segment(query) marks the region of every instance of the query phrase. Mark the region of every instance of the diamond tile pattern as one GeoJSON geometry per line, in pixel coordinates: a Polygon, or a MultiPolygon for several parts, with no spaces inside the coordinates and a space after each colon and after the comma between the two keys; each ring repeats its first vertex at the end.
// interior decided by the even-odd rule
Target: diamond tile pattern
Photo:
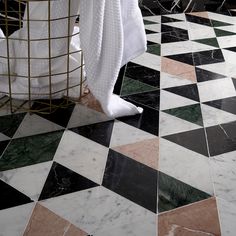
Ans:
{"type": "MultiPolygon", "coordinates": [[[[43,232],[49,236],[54,235],[52,227],[57,227],[57,236],[66,235],[113,235],[157,236],[156,231],[161,235],[221,235],[219,224],[223,222],[223,232],[235,232],[229,222],[236,222],[235,213],[224,209],[236,209],[235,204],[236,188],[231,183],[235,183],[236,129],[236,74],[232,63],[236,60],[235,31],[236,21],[234,17],[208,12],[194,12],[190,14],[175,14],[143,17],[148,37],[148,48],[145,54],[130,62],[122,68],[114,92],[127,100],[144,109],[143,114],[111,120],[93,106],[87,107],[76,103],[65,104],[63,99],[53,101],[54,107],[64,103],[63,108],[58,109],[49,115],[45,114],[9,113],[8,109],[0,107],[0,229],[7,235],[18,236],[17,227],[25,230],[24,235],[40,235],[40,227],[46,225],[43,232]],[[216,208],[217,192],[222,196],[220,211],[216,208]],[[28,213],[30,204],[34,205],[32,211],[28,213]],[[9,225],[4,223],[11,217],[9,225]],[[33,176],[29,181],[22,181],[33,176]]],[[[32,107],[41,110],[45,108],[36,101],[32,107]]],[[[143,13],[150,15],[145,8],[143,13]]]]}

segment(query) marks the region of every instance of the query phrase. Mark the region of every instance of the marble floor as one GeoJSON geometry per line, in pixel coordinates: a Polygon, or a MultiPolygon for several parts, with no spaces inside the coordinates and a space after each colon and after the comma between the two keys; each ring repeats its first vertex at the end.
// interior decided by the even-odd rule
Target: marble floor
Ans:
{"type": "Polygon", "coordinates": [[[8,103],[0,109],[0,236],[83,236],[87,235],[100,236],[207,236],[211,235],[236,236],[236,226],[236,66],[236,17],[207,12],[143,17],[144,18],[148,42],[148,49],[146,53],[129,63],[121,72],[115,91],[126,99],[144,108],[143,114],[111,120],[100,112],[88,96],[85,105],[72,104],[66,108],[62,108],[50,115],[20,112],[10,115],[8,103]]]}

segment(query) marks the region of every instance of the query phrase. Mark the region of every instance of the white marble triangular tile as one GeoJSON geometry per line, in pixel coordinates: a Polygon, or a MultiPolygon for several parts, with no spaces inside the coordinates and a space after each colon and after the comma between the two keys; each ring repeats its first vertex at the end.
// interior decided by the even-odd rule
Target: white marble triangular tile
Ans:
{"type": "Polygon", "coordinates": [[[147,34],[146,36],[148,41],[150,41],[156,43],[161,44],[161,33],[158,33],[154,34],[147,34]]]}
{"type": "Polygon", "coordinates": [[[165,25],[181,29],[188,30],[188,26],[186,21],[182,21],[180,22],[172,22],[162,24],[165,25]]]}
{"type": "Polygon", "coordinates": [[[236,35],[229,35],[231,36],[226,36],[218,37],[217,40],[220,47],[221,48],[235,47],[236,35]]]}
{"type": "Polygon", "coordinates": [[[215,38],[216,36],[214,29],[211,27],[203,25],[190,22],[188,22],[188,27],[189,39],[192,40],[202,39],[209,38],[215,38]]]}
{"type": "Polygon", "coordinates": [[[216,125],[225,123],[229,122],[236,121],[236,115],[230,113],[213,107],[203,104],[201,104],[201,108],[202,112],[203,122],[205,127],[215,126],[216,125]]]}
{"type": "Polygon", "coordinates": [[[236,24],[236,18],[231,16],[223,15],[225,14],[220,14],[212,12],[208,12],[209,19],[220,21],[231,24],[236,24]]]}
{"type": "Polygon", "coordinates": [[[95,188],[61,196],[43,201],[40,203],[63,218],[69,221],[76,226],[90,234],[97,234],[101,232],[106,232],[111,229],[119,227],[127,224],[128,221],[130,225],[136,222],[143,222],[144,225],[148,223],[151,217],[155,216],[155,214],[119,195],[101,186],[95,188]]]}
{"type": "Polygon", "coordinates": [[[124,236],[142,236],[146,235],[151,236],[156,236],[157,234],[157,221],[155,216],[151,215],[150,214],[150,219],[148,220],[146,220],[145,224],[143,221],[139,221],[132,224],[126,224],[115,228],[111,228],[109,231],[101,232],[93,234],[93,236],[124,236]]]}
{"type": "Polygon", "coordinates": [[[28,136],[45,133],[64,129],[64,128],[54,123],[35,114],[29,115],[31,114],[27,113],[16,132],[14,135],[14,138],[18,138],[28,136]]]}
{"type": "Polygon", "coordinates": [[[163,112],[160,112],[160,128],[159,132],[160,136],[164,136],[168,135],[192,130],[201,128],[201,126],[200,126],[179,118],[168,114],[163,112]]]}
{"type": "Polygon", "coordinates": [[[145,53],[133,60],[131,61],[133,62],[149,68],[160,71],[161,59],[161,57],[159,56],[148,53],[145,53]]]}
{"type": "Polygon", "coordinates": [[[161,23],[161,16],[160,15],[156,15],[154,16],[148,16],[144,17],[144,20],[146,20],[154,22],[161,23]]]}
{"type": "Polygon", "coordinates": [[[231,32],[236,33],[236,25],[230,25],[226,26],[222,26],[216,28],[219,29],[231,32]]]}
{"type": "Polygon", "coordinates": [[[80,105],[76,105],[74,109],[68,124],[67,126],[68,128],[72,128],[81,126],[88,125],[101,122],[110,120],[110,118],[106,116],[106,115],[102,113],[89,108],[86,106],[80,105]]]}
{"type": "Polygon", "coordinates": [[[2,133],[0,133],[0,142],[3,141],[11,139],[10,138],[2,133]]]}
{"type": "Polygon", "coordinates": [[[230,77],[236,77],[236,66],[233,64],[228,63],[224,62],[220,62],[222,63],[215,63],[206,65],[198,66],[200,68],[211,71],[212,72],[217,73],[230,77]]]}
{"type": "Polygon", "coordinates": [[[208,158],[202,155],[169,141],[162,138],[160,140],[160,149],[159,170],[173,177],[198,189],[210,194],[210,195],[214,195],[213,185],[210,172],[210,167],[208,158]],[[199,181],[200,179],[204,179],[204,181],[199,181]]]}
{"type": "Polygon", "coordinates": [[[221,226],[221,232],[222,236],[234,236],[234,235],[236,231],[236,223],[235,225],[236,219],[236,205],[231,203],[226,200],[221,198],[217,198],[217,205],[219,213],[220,222],[221,226]]]}
{"type": "Polygon", "coordinates": [[[103,176],[106,164],[109,149],[101,145],[71,131],[65,131],[62,138],[55,155],[54,160],[59,163],[68,168],[99,184],[103,183],[102,182],[103,176]]]}
{"type": "Polygon", "coordinates": [[[179,41],[181,42],[177,42],[162,44],[161,47],[161,55],[164,56],[179,54],[185,53],[189,53],[201,51],[217,49],[215,47],[208,45],[207,45],[192,41],[179,41]]]}
{"type": "Polygon", "coordinates": [[[160,87],[161,89],[168,88],[172,87],[186,85],[194,83],[190,80],[182,78],[176,77],[178,76],[167,74],[169,73],[161,72],[160,87]]]}
{"type": "Polygon", "coordinates": [[[22,205],[17,207],[9,208],[5,210],[1,210],[0,213],[0,235],[3,236],[22,236],[27,225],[32,212],[35,205],[35,203],[28,203],[30,204],[22,205]]]}
{"type": "Polygon", "coordinates": [[[222,49],[222,52],[226,63],[229,63],[236,66],[236,53],[232,51],[224,49],[222,49]]]}
{"type": "Polygon", "coordinates": [[[46,162],[38,164],[10,170],[6,171],[0,172],[0,179],[1,179],[5,182],[11,186],[15,188],[32,199],[37,201],[41,192],[49,172],[52,165],[52,164],[51,160],[50,162],[46,162]]]}
{"type": "Polygon", "coordinates": [[[160,109],[163,110],[179,107],[190,105],[197,104],[197,102],[193,100],[175,94],[164,90],[161,90],[160,109]]]}
{"type": "Polygon", "coordinates": [[[151,25],[147,24],[149,25],[145,25],[145,29],[150,30],[156,32],[160,32],[161,30],[161,24],[149,24],[151,25]]]}
{"type": "Polygon", "coordinates": [[[236,96],[236,91],[235,89],[231,78],[226,78],[224,79],[220,79],[209,81],[198,83],[198,87],[200,99],[201,102],[205,102],[219,99],[236,96]]]}
{"type": "Polygon", "coordinates": [[[210,162],[212,170],[213,176],[213,182],[216,196],[224,199],[234,204],[236,204],[236,174],[235,170],[236,164],[236,151],[232,151],[234,152],[231,152],[212,157],[210,157],[210,162]]]}
{"type": "Polygon", "coordinates": [[[114,124],[112,136],[111,138],[110,147],[115,147],[124,145],[129,144],[135,143],[141,141],[149,139],[155,138],[157,137],[153,135],[147,132],[146,132],[134,127],[119,121],[116,121],[114,124]]]}

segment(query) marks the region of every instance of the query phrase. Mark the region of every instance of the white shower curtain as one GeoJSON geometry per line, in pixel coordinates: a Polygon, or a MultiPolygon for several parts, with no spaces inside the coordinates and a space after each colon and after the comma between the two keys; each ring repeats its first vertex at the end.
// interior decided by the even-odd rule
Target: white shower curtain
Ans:
{"type": "MultiPolygon", "coordinates": [[[[142,109],[138,108],[132,104],[125,101],[112,93],[121,66],[125,64],[131,59],[144,52],[146,48],[146,41],[144,28],[141,13],[138,6],[138,0],[80,0],[80,14],[81,46],[84,53],[88,86],[92,93],[97,98],[106,114],[111,117],[116,117],[140,113],[142,109]]],[[[46,98],[43,93],[49,93],[48,64],[48,60],[42,59],[31,59],[31,74],[34,78],[31,81],[31,92],[42,94],[40,98],[46,98]]],[[[27,99],[27,96],[20,95],[19,93],[27,93],[28,89],[28,79],[20,76],[28,76],[27,59],[18,59],[16,60],[11,60],[11,70],[17,75],[12,80],[12,91],[18,93],[14,96],[17,98],[27,99]]],[[[47,19],[48,6],[48,2],[30,2],[30,19],[47,19]]],[[[31,20],[30,27],[30,35],[31,39],[42,39],[48,37],[48,24],[31,20]]],[[[51,1],[51,19],[67,17],[68,11],[68,0],[51,1]]],[[[51,38],[65,37],[68,33],[67,27],[68,23],[67,19],[61,19],[56,21],[51,21],[51,38]]],[[[36,41],[31,43],[31,58],[39,57],[44,58],[49,56],[48,51],[48,41],[36,41]]],[[[14,57],[23,57],[27,58],[27,43],[23,41],[10,40],[10,55],[14,57]]],[[[66,54],[68,39],[51,39],[52,52],[52,56],[56,56],[66,54]]],[[[67,71],[66,64],[67,56],[52,60],[52,73],[56,74],[67,71]]],[[[57,91],[66,87],[66,80],[65,75],[52,76],[53,92],[57,91]]],[[[25,39],[27,38],[27,26],[25,23],[23,28],[11,35],[11,37],[25,39]]],[[[70,56],[70,70],[75,69],[80,63],[80,57],[76,57],[70,56]]],[[[8,93],[8,83],[7,78],[2,77],[0,81],[0,91],[8,93]]],[[[71,15],[76,15],[79,7],[79,0],[71,0],[71,15]]],[[[70,73],[70,85],[74,85],[80,81],[79,77],[78,73],[70,73]]],[[[6,60],[0,58],[0,74],[7,73],[7,67],[6,60]]],[[[73,37],[71,44],[71,50],[79,50],[79,38],[73,37]]],[[[0,41],[0,55],[6,56],[6,40],[0,41]]],[[[70,33],[79,30],[74,27],[75,18],[71,18],[71,26],[70,33]]],[[[75,97],[79,95],[76,89],[71,89],[69,95],[75,97]]],[[[56,96],[63,96],[63,92],[56,96]]],[[[32,98],[39,98],[38,96],[32,98]]]]}

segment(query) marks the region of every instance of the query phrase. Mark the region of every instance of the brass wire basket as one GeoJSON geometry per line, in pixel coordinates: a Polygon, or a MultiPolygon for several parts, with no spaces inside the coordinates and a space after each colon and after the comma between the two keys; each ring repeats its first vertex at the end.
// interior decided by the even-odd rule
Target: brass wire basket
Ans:
{"type": "Polygon", "coordinates": [[[58,108],[65,108],[71,104],[72,100],[69,96],[69,91],[72,87],[70,84],[70,75],[71,71],[70,64],[70,56],[76,54],[80,57],[80,65],[73,69],[73,73],[78,73],[78,84],[73,84],[73,88],[78,89],[79,96],[76,99],[78,102],[83,95],[83,84],[85,80],[84,72],[83,55],[82,50],[71,51],[70,47],[70,43],[73,36],[79,35],[79,31],[71,34],[70,27],[71,29],[71,19],[77,19],[75,24],[79,24],[79,15],[71,15],[71,0],[67,0],[68,4],[68,12],[65,17],[51,18],[51,5],[53,1],[61,1],[59,0],[0,0],[0,26],[5,36],[4,40],[6,40],[6,56],[0,54],[0,58],[7,61],[7,73],[0,74],[0,79],[4,77],[8,79],[8,92],[3,93],[0,86],[0,94],[5,94],[5,96],[1,96],[0,101],[0,109],[8,109],[10,113],[21,111],[35,112],[40,113],[52,113],[58,108]],[[32,58],[31,53],[31,42],[38,41],[42,40],[47,41],[48,57],[44,58],[43,59],[48,61],[48,70],[47,74],[48,84],[48,93],[44,94],[45,99],[33,99],[37,95],[42,95],[42,94],[35,94],[32,90],[31,82],[35,78],[31,73],[31,64],[32,60],[42,59],[43,58],[32,58]],[[48,33],[46,38],[40,39],[31,39],[30,25],[32,20],[30,18],[30,2],[46,2],[48,5],[47,19],[34,19],[32,21],[47,22],[48,33]],[[26,78],[28,82],[28,92],[21,95],[28,98],[23,100],[19,99],[15,99],[16,92],[12,90],[12,78],[16,76],[15,71],[11,71],[11,60],[27,60],[27,75],[17,75],[19,77],[26,78]],[[27,57],[12,57],[9,46],[10,40],[26,41],[27,45],[27,57]],[[56,38],[51,38],[51,23],[59,20],[67,20],[67,35],[56,38]],[[66,53],[62,53],[56,56],[52,55],[52,40],[57,39],[68,39],[66,53]],[[57,74],[52,71],[52,61],[61,57],[67,57],[66,62],[66,70],[57,74]],[[62,89],[55,91],[52,88],[52,78],[59,75],[65,77],[66,82],[66,86],[62,89]],[[23,27],[24,23],[26,26],[27,34],[27,38],[15,38],[10,35],[23,27]],[[64,95],[62,99],[55,99],[55,96],[60,93],[64,95]]]}

